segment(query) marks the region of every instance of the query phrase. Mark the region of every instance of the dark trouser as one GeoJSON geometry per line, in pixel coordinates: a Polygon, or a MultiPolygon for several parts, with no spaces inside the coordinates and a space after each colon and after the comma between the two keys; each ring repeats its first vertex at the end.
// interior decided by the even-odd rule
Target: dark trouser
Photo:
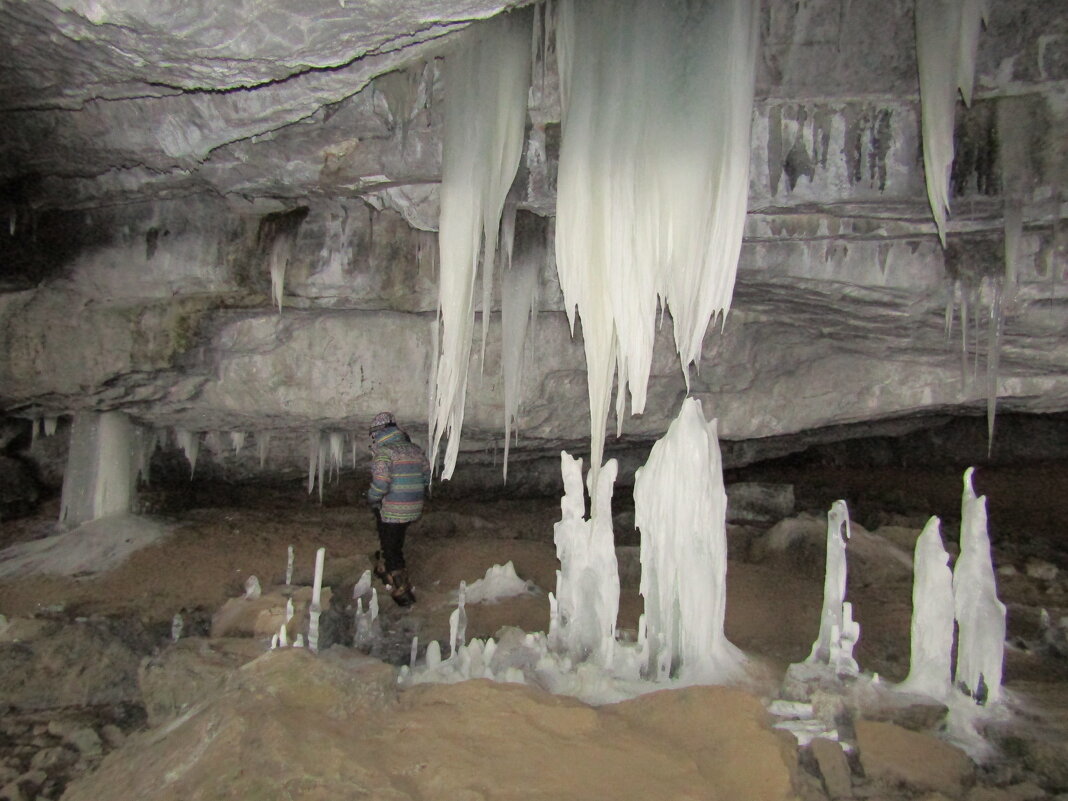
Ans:
{"type": "Polygon", "coordinates": [[[382,521],[380,512],[376,509],[377,528],[381,551],[384,559],[386,572],[392,572],[406,567],[403,552],[406,530],[410,523],[394,523],[382,521]]]}

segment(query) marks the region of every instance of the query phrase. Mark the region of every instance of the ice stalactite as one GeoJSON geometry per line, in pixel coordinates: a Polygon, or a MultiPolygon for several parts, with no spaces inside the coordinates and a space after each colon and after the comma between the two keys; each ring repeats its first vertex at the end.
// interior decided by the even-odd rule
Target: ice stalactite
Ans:
{"type": "Polygon", "coordinates": [[[258,242],[266,256],[271,282],[272,299],[281,313],[283,302],[286,271],[295,250],[295,243],[301,226],[309,211],[307,207],[300,207],[291,211],[268,214],[261,221],[258,233],[258,242]]]}
{"type": "Polygon", "coordinates": [[[838,500],[833,503],[828,513],[824,594],[818,636],[806,661],[810,663],[831,664],[832,649],[838,646],[837,639],[842,635],[844,619],[843,608],[846,591],[847,575],[846,544],[850,536],[848,509],[844,500],[838,500]]]}
{"type": "Polygon", "coordinates": [[[528,212],[517,212],[514,218],[517,222],[511,230],[515,242],[502,242],[502,254],[511,253],[512,257],[503,259],[501,285],[502,366],[504,398],[504,426],[505,438],[503,476],[507,480],[508,459],[513,425],[518,435],[518,417],[527,340],[533,338],[533,324],[537,317],[540,291],[540,276],[547,259],[546,220],[528,212]]]}
{"type": "Polygon", "coordinates": [[[949,556],[943,544],[939,517],[931,517],[916,542],[914,552],[914,579],[912,597],[910,673],[899,688],[904,691],[924,694],[938,700],[944,699],[952,688],[951,665],[954,625],[954,601],[951,570],[948,565],[949,556]]]}
{"type": "Polygon", "coordinates": [[[986,497],[976,497],[972,483],[973,467],[965,471],[962,501],[960,542],[961,552],[954,567],[952,581],[955,613],[958,629],[957,657],[955,680],[958,687],[981,704],[996,702],[1000,699],[1006,625],[1006,608],[997,597],[996,582],[987,527],[986,497]]]}
{"type": "Polygon", "coordinates": [[[561,452],[561,468],[565,492],[561,502],[561,520],[554,525],[554,540],[561,567],[557,574],[556,595],[550,594],[550,646],[564,650],[576,660],[589,659],[605,667],[611,667],[615,648],[615,630],[619,601],[619,582],[612,523],[611,505],[612,489],[618,467],[616,460],[607,461],[597,479],[598,485],[589,484],[590,497],[595,500],[587,520],[582,478],[582,460],[561,452]]]}
{"type": "Polygon", "coordinates": [[[323,497],[323,486],[326,479],[326,459],[327,449],[324,445],[322,432],[313,431],[309,433],[307,491],[310,495],[318,484],[320,502],[323,497]]]}
{"type": "Polygon", "coordinates": [[[706,422],[699,401],[688,397],[664,437],[653,446],[646,464],[637,471],[634,485],[635,523],[641,534],[640,557],[642,568],[640,591],[645,603],[645,637],[651,663],[647,668],[654,679],[663,681],[673,674],[688,682],[724,682],[740,678],[747,658],[725,636],[727,550],[726,535],[726,493],[724,488],[716,419],[706,422]]]}
{"type": "Polygon", "coordinates": [[[245,432],[235,431],[230,432],[230,440],[235,454],[239,454],[244,446],[247,436],[245,432]]]}
{"type": "Polygon", "coordinates": [[[330,466],[333,471],[335,476],[335,481],[339,477],[340,471],[343,465],[344,437],[344,433],[335,431],[329,433],[328,442],[329,440],[330,466]]]}
{"type": "Polygon", "coordinates": [[[567,314],[574,331],[576,310],[580,318],[588,372],[593,470],[602,459],[614,374],[617,428],[621,425],[629,390],[631,413],[643,412],[651,364],[658,305],[671,311],[676,345],[684,373],[698,360],[711,317],[725,315],[731,302],[747,205],[751,123],[759,6],[745,0],[721,0],[699,4],[676,0],[583,1],[561,0],[557,22],[557,44],[563,116],[558,185],[556,248],[557,266],[567,314]]]}
{"type": "Polygon", "coordinates": [[[200,448],[200,433],[190,431],[186,429],[176,428],[174,432],[177,445],[182,450],[190,465],[190,478],[193,476],[200,448]]]}
{"type": "Polygon", "coordinates": [[[64,475],[59,522],[71,526],[105,517],[130,512],[139,472],[143,465],[143,432],[121,411],[100,412],[80,412],[74,415],[66,469],[64,475]]]}
{"type": "Polygon", "coordinates": [[[918,68],[919,72],[924,169],[928,197],[942,246],[946,246],[946,227],[949,210],[950,175],[954,154],[954,138],[956,95],[959,88],[966,106],[971,103],[979,31],[987,16],[987,0],[916,0],[915,12],[918,68]]]}
{"type": "Polygon", "coordinates": [[[377,77],[374,82],[374,88],[384,96],[395,129],[399,129],[401,136],[401,153],[405,149],[410,124],[415,112],[426,64],[420,60],[403,68],[377,77]]]}
{"type": "Polygon", "coordinates": [[[258,432],[256,436],[260,469],[264,468],[268,456],[271,437],[270,432],[258,432]]]}
{"type": "Polygon", "coordinates": [[[514,11],[468,29],[463,45],[445,59],[446,103],[439,227],[440,265],[439,292],[440,354],[436,354],[436,379],[430,417],[431,462],[436,464],[441,435],[449,434],[441,476],[448,480],[455,466],[463,420],[473,324],[473,293],[480,253],[483,265],[483,346],[490,307],[491,276],[503,203],[517,170],[522,150],[530,69],[531,14],[527,11],[514,11]]]}

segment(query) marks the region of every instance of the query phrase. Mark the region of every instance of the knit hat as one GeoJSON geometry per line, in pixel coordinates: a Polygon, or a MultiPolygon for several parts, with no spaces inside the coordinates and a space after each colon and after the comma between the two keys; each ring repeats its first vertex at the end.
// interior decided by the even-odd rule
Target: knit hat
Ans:
{"type": "Polygon", "coordinates": [[[374,417],[370,425],[369,431],[373,433],[374,432],[390,426],[396,426],[396,421],[394,415],[390,412],[381,412],[374,417]]]}

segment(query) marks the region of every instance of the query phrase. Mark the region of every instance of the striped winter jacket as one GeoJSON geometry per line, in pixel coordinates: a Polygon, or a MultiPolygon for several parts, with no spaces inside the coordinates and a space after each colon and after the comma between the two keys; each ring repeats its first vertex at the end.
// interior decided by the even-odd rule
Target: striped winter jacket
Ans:
{"type": "Polygon", "coordinates": [[[430,469],[428,461],[421,448],[411,442],[407,435],[397,428],[392,426],[372,433],[372,480],[367,495],[367,501],[373,505],[381,504],[381,519],[388,523],[401,523],[414,521],[421,515],[424,499],[424,492],[430,481],[430,469]]]}

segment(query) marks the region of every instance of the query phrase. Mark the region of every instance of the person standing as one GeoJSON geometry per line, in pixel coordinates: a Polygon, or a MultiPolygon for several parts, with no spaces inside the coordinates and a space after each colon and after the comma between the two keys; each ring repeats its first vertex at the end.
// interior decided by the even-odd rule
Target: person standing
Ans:
{"type": "Polygon", "coordinates": [[[430,466],[425,454],[397,424],[392,412],[381,412],[374,417],[369,428],[372,455],[371,482],[366,498],[375,513],[380,549],[374,556],[376,576],[385,584],[395,602],[401,606],[410,606],[415,600],[403,553],[406,531],[410,523],[422,515],[425,493],[431,478],[430,466]]]}

